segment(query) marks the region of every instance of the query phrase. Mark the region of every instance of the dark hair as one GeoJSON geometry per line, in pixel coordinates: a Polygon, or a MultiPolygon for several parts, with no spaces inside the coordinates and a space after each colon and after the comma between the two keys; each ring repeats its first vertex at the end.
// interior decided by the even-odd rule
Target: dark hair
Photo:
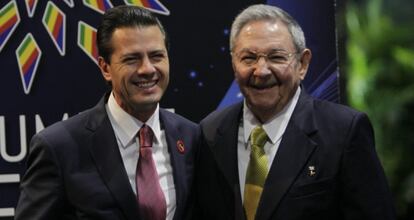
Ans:
{"type": "Polygon", "coordinates": [[[161,23],[156,16],[146,9],[135,6],[122,5],[110,9],[103,15],[101,23],[98,28],[97,33],[97,43],[99,55],[104,58],[105,62],[110,63],[110,57],[113,52],[113,48],[111,44],[111,40],[113,32],[118,28],[127,27],[139,27],[158,26],[163,35],[164,35],[165,45],[168,49],[168,43],[166,33],[161,23]]]}

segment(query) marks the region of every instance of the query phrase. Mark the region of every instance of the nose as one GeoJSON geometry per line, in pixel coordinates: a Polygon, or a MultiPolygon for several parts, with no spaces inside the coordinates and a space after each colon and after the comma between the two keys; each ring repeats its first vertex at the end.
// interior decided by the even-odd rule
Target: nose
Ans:
{"type": "Polygon", "coordinates": [[[146,56],[142,59],[142,62],[140,66],[138,68],[137,72],[140,74],[151,74],[155,72],[156,72],[156,70],[153,64],[149,58],[150,57],[146,56]]]}
{"type": "Polygon", "coordinates": [[[254,67],[254,70],[253,75],[256,76],[261,77],[266,76],[271,74],[271,70],[270,70],[269,66],[265,57],[259,57],[257,62],[254,67]]]}

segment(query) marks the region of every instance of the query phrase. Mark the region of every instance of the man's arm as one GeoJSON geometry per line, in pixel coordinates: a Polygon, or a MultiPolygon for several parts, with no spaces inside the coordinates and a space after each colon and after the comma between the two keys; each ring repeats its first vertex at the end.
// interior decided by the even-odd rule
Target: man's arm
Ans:
{"type": "Polygon", "coordinates": [[[27,159],[27,169],[20,186],[20,195],[16,209],[15,220],[20,220],[55,219],[60,219],[64,204],[63,198],[62,179],[56,157],[47,142],[39,135],[35,135],[32,139],[30,147],[30,152],[27,159]]]}
{"type": "Polygon", "coordinates": [[[344,150],[344,154],[341,173],[342,191],[342,196],[341,205],[344,219],[351,220],[387,220],[396,219],[395,209],[393,205],[393,201],[391,195],[383,169],[376,153],[374,135],[372,126],[368,118],[365,114],[357,114],[354,118],[348,133],[344,150]]]}

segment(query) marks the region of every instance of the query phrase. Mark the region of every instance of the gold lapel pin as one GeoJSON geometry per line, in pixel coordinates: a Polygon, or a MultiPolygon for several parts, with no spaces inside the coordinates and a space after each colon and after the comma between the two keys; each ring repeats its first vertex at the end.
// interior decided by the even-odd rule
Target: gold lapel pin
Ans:
{"type": "Polygon", "coordinates": [[[309,166],[308,168],[309,172],[309,176],[315,176],[316,175],[316,171],[315,166],[309,166]]]}

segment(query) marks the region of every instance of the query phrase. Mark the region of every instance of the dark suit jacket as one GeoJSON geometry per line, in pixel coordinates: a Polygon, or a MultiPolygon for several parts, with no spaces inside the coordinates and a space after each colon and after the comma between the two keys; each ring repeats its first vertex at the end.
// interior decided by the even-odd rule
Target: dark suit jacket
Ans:
{"type": "MultiPolygon", "coordinates": [[[[343,219],[352,220],[372,220],[395,219],[395,212],[384,173],[376,154],[372,127],[366,115],[344,106],[314,99],[307,95],[302,91],[299,100],[282,138],[278,151],[270,168],[256,215],[256,219],[261,220],[275,219],[280,220],[339,220],[343,219]],[[312,165],[315,173],[311,174],[312,165]]],[[[245,219],[241,196],[238,172],[237,151],[237,145],[238,127],[242,117],[242,102],[222,110],[214,112],[205,118],[201,123],[203,141],[196,165],[196,187],[195,191],[198,215],[197,219],[213,219],[218,220],[245,219]]]]}
{"type": "MultiPolygon", "coordinates": [[[[95,107],[79,114],[65,121],[56,123],[35,135],[32,140],[29,155],[27,159],[28,168],[21,183],[21,191],[15,215],[15,220],[29,220],[96,219],[101,220],[108,219],[140,220],[136,197],[131,187],[120,155],[116,138],[104,106],[107,98],[105,96],[95,107]]],[[[176,200],[177,204],[174,219],[183,219],[188,209],[188,196],[193,178],[193,166],[195,151],[199,137],[199,130],[197,125],[182,117],[160,108],[160,117],[161,125],[165,130],[173,171],[174,182],[176,189],[176,200]],[[184,153],[180,153],[177,147],[177,140],[183,140],[185,148],[184,153]]]]}

